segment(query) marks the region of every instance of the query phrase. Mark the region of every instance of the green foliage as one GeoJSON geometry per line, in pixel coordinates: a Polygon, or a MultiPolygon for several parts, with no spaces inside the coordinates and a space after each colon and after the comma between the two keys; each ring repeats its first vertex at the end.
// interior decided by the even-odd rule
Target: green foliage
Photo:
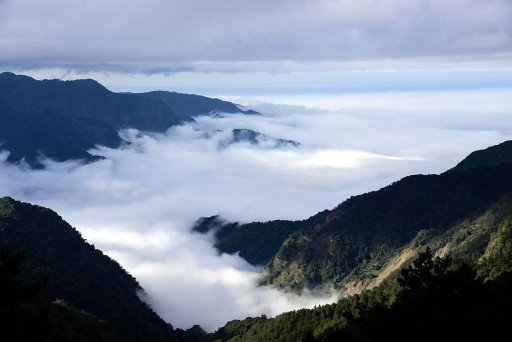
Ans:
{"type": "Polygon", "coordinates": [[[260,318],[251,318],[241,321],[232,321],[215,333],[215,337],[219,341],[374,341],[460,341],[472,341],[493,340],[508,333],[508,314],[512,299],[509,289],[512,284],[512,273],[505,273],[493,280],[485,283],[477,277],[475,269],[470,265],[463,263],[454,263],[448,258],[434,258],[428,248],[409,266],[402,270],[397,280],[354,296],[340,299],[337,303],[318,307],[310,310],[300,310],[282,314],[272,319],[260,318]]]}
{"type": "Polygon", "coordinates": [[[264,265],[274,256],[288,236],[302,228],[314,225],[322,221],[328,211],[324,211],[306,220],[300,221],[295,221],[277,220],[266,222],[256,222],[244,224],[225,222],[219,217],[215,216],[199,219],[193,228],[193,232],[206,233],[210,231],[214,231],[215,241],[215,246],[220,252],[232,254],[238,252],[245,260],[254,265],[264,265]]]}
{"type": "Polygon", "coordinates": [[[0,248],[0,337],[6,340],[15,341],[122,341],[111,330],[110,326],[105,322],[82,310],[77,309],[60,299],[50,303],[39,295],[46,284],[46,279],[28,285],[20,279],[20,272],[25,261],[23,254],[10,252],[4,248],[0,248]]]}
{"type": "Polygon", "coordinates": [[[60,299],[46,305],[48,314],[46,321],[46,333],[45,340],[50,341],[75,341],[79,342],[94,341],[110,342],[115,341],[122,341],[124,340],[115,333],[109,323],[100,319],[89,313],[79,309],[60,299]]]}
{"type": "Polygon", "coordinates": [[[216,248],[226,253],[232,253],[239,252],[242,257],[252,264],[257,265],[264,265],[275,255],[284,240],[293,232],[299,229],[303,225],[302,222],[296,222],[276,220],[264,223],[258,222],[241,225],[228,234],[221,228],[216,235],[217,239],[215,243],[216,248]]]}
{"type": "Polygon", "coordinates": [[[427,245],[440,249],[449,244],[449,252],[460,258],[478,258],[484,254],[492,232],[496,231],[499,224],[510,212],[508,208],[512,207],[512,164],[502,164],[497,166],[472,169],[435,175],[410,176],[377,191],[350,198],[331,211],[325,211],[305,221],[276,221],[230,226],[217,236],[215,245],[221,252],[232,253],[239,251],[241,256],[250,262],[259,264],[267,261],[264,272],[264,283],[296,291],[328,283],[340,286],[352,280],[372,280],[392,260],[408,247],[416,248],[427,245]]]}
{"type": "Polygon", "coordinates": [[[19,253],[11,254],[4,248],[0,248],[0,334],[5,338],[22,341],[39,341],[43,337],[46,317],[46,313],[40,307],[38,300],[39,294],[44,282],[40,282],[33,284],[25,284],[19,280],[18,276],[20,271],[23,255],[19,253]]]}
{"type": "Polygon", "coordinates": [[[0,243],[11,251],[24,251],[26,259],[20,267],[19,280],[26,285],[47,277],[46,287],[41,290],[41,299],[47,303],[47,308],[63,319],[68,317],[70,321],[101,327],[100,321],[105,321],[115,334],[125,341],[166,341],[179,340],[172,328],[159,317],[138,297],[137,291],[142,290],[136,280],[115,262],[84,241],[78,232],[55,213],[48,209],[15,201],[9,198],[0,198],[0,243]],[[58,299],[65,301],[69,306],[57,305],[59,301],[48,307],[48,304],[58,299]]]}
{"type": "Polygon", "coordinates": [[[503,273],[512,271],[512,219],[508,218],[498,229],[492,236],[489,244],[484,254],[478,263],[479,269],[479,275],[487,279],[495,279],[503,273]]]}

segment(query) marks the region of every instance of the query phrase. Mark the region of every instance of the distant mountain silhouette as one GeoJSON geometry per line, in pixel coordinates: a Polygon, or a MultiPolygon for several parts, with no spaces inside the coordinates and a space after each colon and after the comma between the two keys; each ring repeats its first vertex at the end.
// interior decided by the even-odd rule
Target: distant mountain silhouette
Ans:
{"type": "Polygon", "coordinates": [[[502,143],[494,146],[492,146],[482,150],[474,151],[448,172],[465,170],[480,167],[493,166],[505,163],[512,162],[512,141],[506,141],[502,143]]]}
{"type": "Polygon", "coordinates": [[[272,142],[275,147],[292,146],[296,147],[301,144],[295,141],[277,138],[272,138],[262,133],[247,129],[233,129],[233,143],[246,142],[253,144],[257,144],[261,142],[268,141],[272,142]]]}
{"type": "Polygon", "coordinates": [[[114,129],[108,124],[98,120],[70,116],[61,114],[52,110],[46,110],[36,113],[24,113],[14,110],[0,101],[0,149],[10,151],[7,161],[12,162],[19,162],[24,159],[30,166],[38,168],[43,167],[39,159],[43,156],[59,161],[71,159],[81,159],[87,161],[92,161],[102,158],[91,154],[87,151],[99,145],[115,148],[120,146],[122,140],[114,129]]]}
{"type": "Polygon", "coordinates": [[[143,93],[114,93],[96,81],[90,79],[69,81],[54,80],[45,80],[39,81],[27,76],[5,72],[0,74],[0,123],[5,127],[0,127],[0,148],[12,152],[8,161],[17,162],[24,158],[31,165],[37,167],[42,165],[37,160],[38,156],[43,155],[59,160],[75,159],[96,160],[86,151],[96,145],[115,147],[120,145],[121,139],[113,136],[116,130],[127,128],[134,128],[144,131],[163,132],[171,126],[193,120],[193,116],[214,113],[230,113],[257,114],[257,112],[241,109],[233,103],[201,96],[162,91],[143,93]]]}
{"type": "Polygon", "coordinates": [[[211,112],[234,113],[255,114],[259,114],[258,112],[251,110],[243,110],[238,106],[230,102],[198,95],[177,93],[176,92],[160,91],[153,91],[140,94],[151,99],[157,99],[161,100],[181,116],[194,116],[202,114],[208,114],[211,112]]]}
{"type": "Polygon", "coordinates": [[[142,130],[155,131],[163,131],[170,126],[189,119],[178,115],[168,106],[160,100],[147,98],[141,95],[116,93],[110,91],[94,80],[78,80],[72,81],[46,80],[38,81],[29,77],[3,72],[0,76],[0,99],[14,109],[19,111],[32,113],[47,110],[53,110],[67,115],[99,120],[107,123],[115,129],[131,127],[142,130]]]}
{"type": "Polygon", "coordinates": [[[269,149],[288,147],[296,147],[300,146],[300,143],[296,141],[277,138],[274,138],[262,133],[248,129],[237,129],[232,129],[230,137],[219,142],[219,149],[224,149],[234,144],[243,143],[247,143],[253,145],[259,145],[264,148],[271,148],[269,149]]]}

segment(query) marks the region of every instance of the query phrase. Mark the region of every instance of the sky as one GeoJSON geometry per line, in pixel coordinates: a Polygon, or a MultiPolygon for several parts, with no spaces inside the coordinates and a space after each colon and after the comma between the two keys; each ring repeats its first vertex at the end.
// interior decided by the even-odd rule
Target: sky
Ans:
{"type": "Polygon", "coordinates": [[[219,67],[218,61],[230,63],[224,69],[238,68],[231,62],[263,62],[290,61],[305,62],[328,61],[354,61],[396,58],[411,58],[497,55],[510,52],[512,27],[510,20],[512,5],[509,0],[357,0],[243,0],[239,1],[219,0],[152,0],[96,1],[74,0],[2,0],[0,5],[2,61],[14,64],[68,66],[86,69],[96,66],[121,70],[125,68],[156,72],[167,70],[193,68],[196,62],[213,62],[212,68],[219,67]]]}
{"type": "Polygon", "coordinates": [[[334,301],[336,295],[328,287],[299,297],[257,285],[259,267],[250,265],[236,255],[219,255],[212,247],[211,236],[192,234],[190,228],[198,217],[220,214],[227,220],[248,221],[278,219],[301,219],[335,206],[348,197],[377,189],[410,174],[444,172],[471,152],[512,138],[512,0],[236,0],[120,0],[0,0],[0,70],[28,74],[38,79],[51,78],[67,79],[94,78],[112,90],[136,92],[163,89],[218,97],[257,109],[262,116],[227,115],[223,117],[199,117],[195,122],[171,128],[165,134],[149,135],[130,130],[119,132],[131,145],[116,150],[99,147],[96,152],[108,158],[91,164],[47,162],[47,170],[30,170],[5,163],[6,152],[0,153],[0,194],[51,207],[78,229],[86,239],[117,260],[138,279],[147,292],[147,299],[164,319],[183,329],[199,323],[210,332],[231,319],[279,312],[334,301]],[[253,129],[271,138],[296,140],[301,146],[272,148],[272,141],[262,141],[260,145],[236,144],[223,148],[235,128],[253,129]]]}
{"type": "Polygon", "coordinates": [[[91,77],[118,91],[140,91],[158,88],[213,95],[227,95],[274,93],[335,93],[353,91],[417,90],[489,87],[510,87],[512,77],[512,3],[508,0],[272,0],[145,0],[94,0],[0,0],[0,69],[23,72],[40,78],[76,78],[91,77]]]}

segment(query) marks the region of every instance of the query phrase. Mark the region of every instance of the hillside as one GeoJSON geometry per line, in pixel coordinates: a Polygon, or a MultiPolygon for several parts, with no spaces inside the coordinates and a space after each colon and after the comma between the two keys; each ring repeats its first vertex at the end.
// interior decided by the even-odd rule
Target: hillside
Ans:
{"type": "Polygon", "coordinates": [[[458,171],[465,170],[473,168],[491,166],[497,165],[505,163],[512,161],[512,141],[507,141],[498,145],[492,146],[482,150],[474,151],[468,156],[448,172],[453,172],[458,171]]]}
{"type": "Polygon", "coordinates": [[[164,132],[171,126],[193,120],[193,116],[216,112],[257,114],[257,112],[241,109],[233,103],[201,96],[162,91],[143,93],[116,93],[109,90],[99,83],[90,79],[69,81],[53,80],[36,80],[31,77],[5,72],[0,74],[0,149],[12,152],[7,161],[18,162],[24,158],[32,167],[42,167],[37,159],[42,155],[61,161],[72,159],[81,159],[87,161],[97,160],[96,156],[91,155],[86,151],[97,145],[112,147],[119,147],[121,140],[115,131],[125,128],[135,128],[143,131],[164,132]]]}
{"type": "Polygon", "coordinates": [[[318,214],[304,221],[295,221],[277,220],[266,222],[257,222],[244,224],[224,222],[219,216],[214,216],[198,220],[192,230],[199,233],[214,232],[215,242],[215,246],[219,251],[230,254],[240,252],[240,256],[249,262],[254,265],[264,265],[272,258],[279,249],[282,244],[290,235],[304,227],[313,225],[323,220],[327,211],[318,214]]]}
{"type": "MultiPolygon", "coordinates": [[[[146,304],[139,299],[137,293],[142,290],[138,282],[118,264],[91,245],[85,242],[78,232],[53,211],[45,208],[16,201],[8,197],[0,198],[0,246],[11,253],[23,252],[24,260],[21,266],[20,281],[27,284],[33,284],[47,279],[41,290],[44,311],[50,310],[50,316],[42,323],[48,330],[52,325],[63,326],[63,331],[69,327],[71,333],[82,330],[85,335],[79,334],[84,341],[95,341],[93,337],[85,338],[95,332],[106,334],[105,340],[113,340],[109,337],[117,336],[115,340],[130,341],[180,341],[186,332],[173,330],[172,326],[166,323],[146,304]]],[[[69,336],[64,336],[62,340],[68,340],[69,336]]],[[[5,286],[5,281],[0,285],[5,286]]]]}
{"type": "Polygon", "coordinates": [[[184,94],[175,92],[163,91],[153,91],[140,94],[148,98],[162,100],[167,105],[173,109],[177,113],[182,116],[193,116],[201,114],[208,114],[213,111],[215,112],[230,113],[259,114],[255,111],[242,109],[238,106],[230,102],[198,95],[190,94],[184,94]]]}
{"type": "Polygon", "coordinates": [[[92,155],[87,151],[99,145],[115,148],[121,146],[122,140],[112,127],[101,121],[65,115],[49,110],[37,113],[25,113],[19,112],[0,102],[0,149],[9,151],[8,161],[14,163],[24,160],[30,165],[37,168],[43,167],[39,160],[43,155],[59,162],[71,159],[81,159],[87,161],[94,161],[102,157],[92,155]]]}
{"type": "Polygon", "coordinates": [[[215,333],[214,341],[247,342],[264,342],[268,341],[289,342],[301,341],[305,342],[352,341],[474,341],[499,340],[509,334],[509,310],[512,300],[510,289],[512,282],[512,274],[509,270],[500,272],[498,276],[490,280],[477,276],[477,266],[448,258],[434,257],[428,249],[420,252],[418,257],[408,266],[401,270],[396,279],[360,294],[339,299],[337,303],[322,306],[283,313],[274,318],[262,316],[230,321],[215,333]]]}
{"type": "MultiPolygon", "coordinates": [[[[512,215],[512,162],[488,167],[480,167],[437,175],[424,175],[410,176],[379,190],[350,198],[332,210],[323,212],[305,221],[278,221],[243,224],[218,224],[215,228],[215,245],[221,252],[232,253],[239,251],[241,256],[253,264],[264,264],[263,283],[297,291],[328,283],[334,284],[348,293],[357,293],[362,289],[378,285],[387,277],[408,263],[421,246],[430,246],[439,253],[477,260],[482,258],[497,231],[512,215]]],[[[507,143],[500,145],[507,148],[507,143]]]]}
{"type": "Polygon", "coordinates": [[[163,131],[170,126],[187,119],[178,115],[162,101],[134,94],[120,94],[112,92],[94,80],[77,80],[73,81],[47,80],[39,81],[26,76],[9,73],[0,73],[0,100],[16,110],[24,112],[40,112],[46,110],[51,110],[73,116],[103,121],[116,129],[132,127],[142,130],[157,131],[163,131]]]}
{"type": "MultiPolygon", "coordinates": [[[[63,81],[55,79],[39,81],[27,76],[5,72],[0,74],[0,100],[16,110],[24,112],[40,112],[48,109],[69,115],[98,120],[108,123],[116,130],[129,127],[147,131],[162,132],[171,126],[181,122],[192,120],[193,115],[207,114],[212,111],[235,113],[236,112],[247,113],[235,105],[228,102],[201,96],[159,91],[144,93],[117,93],[109,90],[95,80],[88,79],[68,81],[63,81]]],[[[256,114],[252,111],[247,111],[248,114],[256,114]]]]}

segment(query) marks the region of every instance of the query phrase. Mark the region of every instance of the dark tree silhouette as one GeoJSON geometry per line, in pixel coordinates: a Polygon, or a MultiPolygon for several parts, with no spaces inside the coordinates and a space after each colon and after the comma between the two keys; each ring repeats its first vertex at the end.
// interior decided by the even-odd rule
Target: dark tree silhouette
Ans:
{"type": "Polygon", "coordinates": [[[40,341],[43,339],[46,313],[39,304],[38,299],[41,290],[45,283],[45,279],[33,284],[25,284],[19,280],[19,276],[20,270],[24,257],[22,253],[10,253],[4,248],[0,248],[0,334],[2,340],[31,341],[40,341]]]}

